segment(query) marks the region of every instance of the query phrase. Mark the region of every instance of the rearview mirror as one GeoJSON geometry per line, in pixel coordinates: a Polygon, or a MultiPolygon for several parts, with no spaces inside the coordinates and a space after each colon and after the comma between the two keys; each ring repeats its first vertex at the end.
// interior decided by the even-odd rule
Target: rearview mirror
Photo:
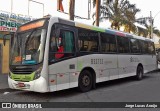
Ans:
{"type": "Polygon", "coordinates": [[[6,39],[8,35],[11,35],[11,42],[12,41],[14,37],[12,37],[14,34],[15,33],[11,33],[3,35],[3,44],[5,47],[6,43],[6,39]]]}
{"type": "Polygon", "coordinates": [[[3,44],[5,47],[6,42],[6,38],[8,34],[4,35],[3,36],[3,44]]]}

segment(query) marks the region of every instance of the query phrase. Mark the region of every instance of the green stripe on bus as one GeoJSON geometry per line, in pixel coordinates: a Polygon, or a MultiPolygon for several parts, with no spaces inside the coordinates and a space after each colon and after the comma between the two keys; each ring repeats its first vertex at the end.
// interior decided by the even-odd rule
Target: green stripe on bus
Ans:
{"type": "Polygon", "coordinates": [[[77,65],[78,71],[81,71],[83,66],[83,65],[82,61],[78,61],[78,67],[77,65]]]}
{"type": "Polygon", "coordinates": [[[105,32],[105,29],[100,28],[96,27],[94,27],[91,29],[97,31],[101,32],[105,32]]]}
{"type": "Polygon", "coordinates": [[[106,32],[104,31],[106,30],[101,28],[88,25],[79,23],[75,23],[75,26],[83,28],[97,31],[104,32],[106,32]]]}
{"type": "Polygon", "coordinates": [[[13,74],[11,71],[11,77],[13,80],[22,81],[30,81],[34,80],[35,72],[34,72],[30,74],[13,74]]]}

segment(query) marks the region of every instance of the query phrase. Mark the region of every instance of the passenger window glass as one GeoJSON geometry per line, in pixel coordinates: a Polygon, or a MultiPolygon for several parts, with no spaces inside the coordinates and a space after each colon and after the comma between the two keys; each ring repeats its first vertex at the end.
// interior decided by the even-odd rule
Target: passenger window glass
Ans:
{"type": "Polygon", "coordinates": [[[140,48],[138,40],[131,38],[130,40],[131,52],[132,53],[140,53],[140,48]]]}
{"type": "Polygon", "coordinates": [[[141,53],[146,54],[147,54],[148,50],[147,46],[148,48],[148,44],[144,41],[142,40],[138,41],[140,42],[141,49],[141,53]]]}
{"type": "Polygon", "coordinates": [[[73,56],[75,51],[74,40],[74,33],[70,31],[66,30],[60,30],[60,33],[58,37],[55,37],[55,35],[51,36],[50,43],[50,59],[52,59],[52,61],[53,61],[64,58],[68,57],[73,56]]]}
{"type": "Polygon", "coordinates": [[[99,46],[98,37],[98,33],[94,31],[87,30],[81,29],[80,30],[79,28],[78,33],[79,41],[78,39],[79,49],[81,51],[94,52],[98,52],[98,44],[99,46]]]}
{"type": "Polygon", "coordinates": [[[144,44],[145,54],[148,54],[149,50],[148,52],[148,42],[144,41],[144,44]]]}
{"type": "Polygon", "coordinates": [[[100,34],[101,36],[101,46],[102,52],[117,52],[116,45],[116,40],[114,35],[102,33],[100,34]]]}
{"type": "Polygon", "coordinates": [[[117,36],[118,48],[119,53],[130,53],[129,44],[129,42],[128,38],[119,36],[117,36]]]}
{"type": "Polygon", "coordinates": [[[148,50],[149,54],[155,54],[155,52],[154,43],[150,42],[148,44],[148,50]]]}

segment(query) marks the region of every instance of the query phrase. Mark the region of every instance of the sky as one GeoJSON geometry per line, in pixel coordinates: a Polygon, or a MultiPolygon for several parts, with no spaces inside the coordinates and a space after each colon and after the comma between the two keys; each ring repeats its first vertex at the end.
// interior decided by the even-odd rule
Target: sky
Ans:
{"type": "MultiPolygon", "coordinates": [[[[13,1],[13,5],[12,12],[18,14],[28,15],[28,8],[29,10],[29,15],[35,18],[39,18],[43,16],[43,5],[38,3],[36,3],[32,1],[29,2],[29,8],[28,5],[28,0],[0,0],[0,10],[4,11],[11,12],[11,1],[13,1]]],[[[136,15],[138,17],[136,18],[143,17],[149,17],[150,15],[150,10],[152,13],[153,18],[154,16],[154,26],[160,29],[160,1],[158,0],[129,0],[132,4],[136,4],[137,8],[141,9],[141,12],[136,15]]],[[[44,15],[50,14],[54,16],[57,16],[68,19],[68,15],[57,12],[57,0],[33,0],[44,4],[44,15]]],[[[86,18],[87,17],[88,17],[87,11],[88,7],[87,2],[89,0],[74,0],[76,1],[75,5],[76,5],[75,11],[75,15],[78,15],[86,18]]],[[[68,12],[68,8],[69,6],[68,1],[70,0],[63,0],[64,9],[67,13],[68,12]]],[[[93,21],[89,20],[87,21],[85,20],[75,19],[75,21],[83,22],[87,24],[92,24],[93,21]]],[[[107,23],[100,23],[100,26],[108,28],[110,25],[110,24],[106,22],[107,23]]],[[[93,13],[93,10],[92,11],[93,13]]]]}
{"type": "Polygon", "coordinates": [[[149,17],[150,16],[150,12],[151,10],[152,16],[154,19],[154,27],[157,27],[160,31],[160,1],[158,0],[128,0],[131,2],[129,3],[136,4],[137,8],[138,8],[142,11],[136,15],[137,18],[144,17],[149,17]]]}
{"type": "MultiPolygon", "coordinates": [[[[28,0],[0,0],[0,10],[4,11],[11,12],[11,1],[13,1],[12,7],[12,12],[18,14],[28,15],[28,9],[29,11],[29,15],[35,18],[38,18],[43,17],[43,5],[38,3],[32,2],[35,1],[45,4],[44,5],[44,15],[51,14],[49,15],[56,16],[68,19],[69,18],[68,15],[58,12],[57,11],[57,0],[34,0],[29,2],[29,6],[28,4],[28,0]]],[[[74,0],[76,1],[75,4],[76,9],[75,11],[75,15],[81,16],[86,18],[88,17],[88,13],[86,12],[88,5],[86,2],[88,1],[86,0],[74,0]]],[[[69,5],[68,1],[70,0],[63,0],[64,10],[66,12],[68,12],[69,5]]],[[[81,23],[81,21],[83,22],[87,22],[84,20],[80,20],[81,23]]],[[[87,21],[89,22],[90,25],[91,23],[91,21],[87,21]]]]}

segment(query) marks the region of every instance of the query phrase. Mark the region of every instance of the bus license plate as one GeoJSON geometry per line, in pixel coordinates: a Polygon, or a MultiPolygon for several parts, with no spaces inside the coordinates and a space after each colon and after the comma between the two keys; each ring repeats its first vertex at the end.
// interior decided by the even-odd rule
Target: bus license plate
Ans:
{"type": "Polygon", "coordinates": [[[25,87],[25,84],[23,83],[18,83],[18,87],[25,87]]]}

